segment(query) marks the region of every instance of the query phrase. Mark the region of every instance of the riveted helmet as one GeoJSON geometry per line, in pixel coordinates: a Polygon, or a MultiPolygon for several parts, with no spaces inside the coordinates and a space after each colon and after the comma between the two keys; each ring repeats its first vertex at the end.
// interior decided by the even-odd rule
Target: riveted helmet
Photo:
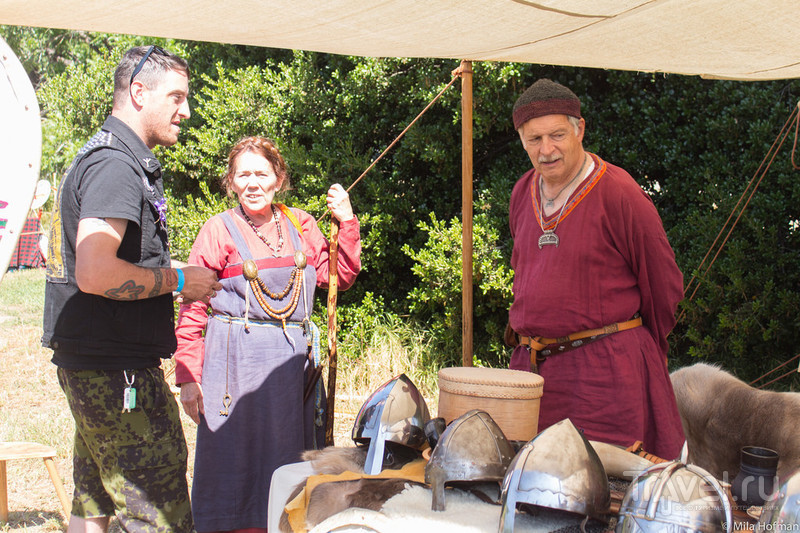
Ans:
{"type": "Polygon", "coordinates": [[[756,531],[800,531],[800,469],[790,474],[777,490],[769,497],[762,507],[762,513],[759,519],[756,531]]]}
{"type": "Polygon", "coordinates": [[[370,396],[362,406],[356,418],[352,432],[352,437],[356,444],[369,446],[364,469],[366,473],[372,475],[380,473],[382,469],[386,443],[394,443],[418,450],[428,446],[423,426],[431,419],[426,402],[414,384],[404,373],[386,382],[370,396]]]}
{"type": "Polygon", "coordinates": [[[622,533],[675,531],[705,533],[730,532],[732,521],[731,505],[724,490],[716,479],[707,471],[695,465],[674,461],[654,465],[641,472],[631,483],[621,503],[616,533],[622,533]]]}
{"type": "Polygon", "coordinates": [[[507,469],[515,454],[514,449],[499,427],[488,413],[480,410],[471,410],[456,419],[448,425],[432,452],[425,470],[425,481],[432,487],[432,510],[437,511],[445,510],[445,483],[453,481],[502,481],[507,469]]]}
{"type": "Polygon", "coordinates": [[[565,419],[543,431],[522,447],[509,466],[503,481],[501,497],[503,507],[500,519],[500,532],[513,533],[516,503],[525,503],[579,514],[602,520],[610,505],[610,495],[606,473],[597,453],[569,419],[565,419]]]}

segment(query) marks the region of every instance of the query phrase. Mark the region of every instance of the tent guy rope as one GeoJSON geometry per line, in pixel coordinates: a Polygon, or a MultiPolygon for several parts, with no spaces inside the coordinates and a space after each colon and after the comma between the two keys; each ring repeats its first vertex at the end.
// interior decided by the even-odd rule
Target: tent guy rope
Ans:
{"type": "MultiPolygon", "coordinates": [[[[780,149],[791,131],[791,126],[795,124],[795,141],[792,156],[792,163],[795,169],[800,169],[794,163],[794,154],[797,144],[798,123],[800,120],[799,103],[792,112],[745,189],[702,260],[695,273],[685,287],[684,294],[690,302],[697,292],[705,276],[710,270],[723,248],[766,174],[780,149]],[[730,226],[707,266],[703,269],[707,260],[730,223],[730,226]],[[736,213],[736,218],[730,222],[736,213]]],[[[678,318],[678,322],[683,318],[685,311],[684,309],[678,318]]]]}
{"type": "MultiPolygon", "coordinates": [[[[750,385],[754,385],[757,382],[773,373],[797,359],[800,358],[800,354],[798,354],[793,357],[772,370],[764,374],[758,378],[750,382],[750,385]]],[[[756,386],[756,388],[760,389],[765,387],[787,376],[796,372],[800,374],[800,362],[796,370],[791,370],[763,384],[756,386]]]]}
{"type": "MultiPolygon", "coordinates": [[[[328,323],[327,331],[328,349],[327,418],[325,440],[326,447],[334,444],[334,434],[333,434],[338,353],[337,336],[338,264],[338,245],[339,223],[335,218],[331,217],[329,260],[329,270],[327,307],[328,323]]],[[[349,192],[399,141],[409,130],[440,98],[454,83],[461,76],[462,66],[452,72],[452,79],[405,128],[361,174],[345,191],[349,192]]],[[[323,216],[330,214],[329,209],[323,216]]]]}
{"type": "MultiPolygon", "coordinates": [[[[800,166],[795,163],[795,157],[800,129],[800,102],[798,102],[773,143],[725,222],[703,258],[695,273],[687,284],[684,290],[685,297],[693,289],[687,300],[691,301],[697,292],[702,282],[725,245],[742,215],[750,202],[794,125],[794,140],[791,155],[791,165],[796,170],[800,170],[800,166]],[[730,227],[716,250],[707,267],[703,270],[704,265],[730,223],[730,227]],[[738,213],[731,224],[731,219],[738,213]]],[[[752,385],[798,358],[800,358],[800,353],[750,383],[752,385]]],[[[760,389],[796,372],[792,370],[756,387],[760,389]]],[[[680,312],[678,319],[679,323],[685,314],[685,309],[680,312]]],[[[798,366],[797,372],[800,372],[800,366],[798,366]]]]}

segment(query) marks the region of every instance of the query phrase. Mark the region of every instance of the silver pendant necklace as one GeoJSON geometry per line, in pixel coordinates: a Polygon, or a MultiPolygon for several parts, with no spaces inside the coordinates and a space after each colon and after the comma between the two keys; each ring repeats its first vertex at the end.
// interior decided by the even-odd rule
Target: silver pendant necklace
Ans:
{"type": "Polygon", "coordinates": [[[538,245],[539,249],[546,245],[554,245],[558,247],[560,241],[559,237],[554,233],[560,221],[562,215],[566,206],[567,202],[565,201],[554,226],[550,229],[544,229],[543,216],[544,206],[542,205],[540,212],[540,226],[542,227],[543,233],[538,240],[538,245]]]}
{"type": "MultiPolygon", "coordinates": [[[[554,233],[557,228],[568,202],[568,197],[564,202],[554,225],[551,229],[545,229],[544,224],[544,217],[545,199],[542,186],[540,184],[540,203],[539,222],[543,233],[538,240],[538,246],[540,250],[547,245],[559,246],[560,241],[559,237],[554,233]]],[[[586,163],[586,155],[579,171],[576,175],[553,199],[553,201],[548,200],[548,207],[552,206],[554,200],[570,185],[582,174],[586,163]]]]}
{"type": "Polygon", "coordinates": [[[552,208],[555,204],[555,200],[560,197],[563,192],[574,183],[576,179],[580,176],[583,171],[585,164],[585,158],[584,163],[581,168],[579,172],[553,197],[549,198],[545,196],[543,181],[540,181],[540,194],[542,199],[546,201],[544,205],[548,208],[552,208]]]}

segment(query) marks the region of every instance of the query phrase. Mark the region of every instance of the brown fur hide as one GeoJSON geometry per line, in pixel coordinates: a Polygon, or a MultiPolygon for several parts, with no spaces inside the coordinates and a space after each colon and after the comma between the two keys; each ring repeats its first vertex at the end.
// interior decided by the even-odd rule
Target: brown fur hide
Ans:
{"type": "Polygon", "coordinates": [[[317,474],[321,475],[325,474],[334,475],[349,471],[354,472],[363,472],[367,454],[367,448],[363,447],[338,447],[330,446],[320,450],[310,450],[303,452],[302,457],[303,461],[309,461],[317,474]]]}
{"type": "Polygon", "coordinates": [[[740,449],[745,446],[758,446],[772,449],[779,453],[778,475],[782,479],[800,465],[800,393],[766,391],[753,388],[719,367],[703,363],[698,363],[673,372],[671,378],[688,447],[688,461],[705,469],[720,480],[732,482],[740,468],[740,449]]]}
{"type": "MultiPolygon", "coordinates": [[[[316,487],[311,494],[306,512],[306,523],[309,530],[326,519],[340,512],[353,507],[379,511],[386,501],[403,491],[407,484],[412,485],[416,483],[400,479],[362,479],[358,480],[325,483],[316,487]]],[[[302,456],[303,461],[310,461],[316,473],[335,475],[345,472],[363,472],[368,448],[360,447],[344,448],[328,447],[321,450],[305,451],[302,456]]],[[[283,510],[280,520],[280,530],[285,533],[292,533],[287,513],[283,510]]],[[[294,499],[306,484],[303,482],[295,488],[288,501],[294,499]]],[[[394,467],[399,468],[403,464],[399,464],[394,467]]]]}

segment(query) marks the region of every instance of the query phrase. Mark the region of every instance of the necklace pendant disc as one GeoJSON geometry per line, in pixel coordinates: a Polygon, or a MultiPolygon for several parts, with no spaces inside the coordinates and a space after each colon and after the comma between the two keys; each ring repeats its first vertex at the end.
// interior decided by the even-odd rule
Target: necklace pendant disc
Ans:
{"type": "Polygon", "coordinates": [[[297,250],[294,255],[294,261],[297,268],[302,269],[306,268],[307,262],[307,258],[303,251],[297,250]]]}
{"type": "Polygon", "coordinates": [[[545,245],[554,245],[558,247],[560,240],[558,236],[554,232],[554,230],[545,230],[544,234],[539,237],[538,242],[538,246],[541,250],[545,245]]]}
{"type": "Polygon", "coordinates": [[[252,259],[247,259],[243,264],[243,272],[244,276],[248,281],[252,281],[258,277],[258,268],[256,264],[252,259]]]}

